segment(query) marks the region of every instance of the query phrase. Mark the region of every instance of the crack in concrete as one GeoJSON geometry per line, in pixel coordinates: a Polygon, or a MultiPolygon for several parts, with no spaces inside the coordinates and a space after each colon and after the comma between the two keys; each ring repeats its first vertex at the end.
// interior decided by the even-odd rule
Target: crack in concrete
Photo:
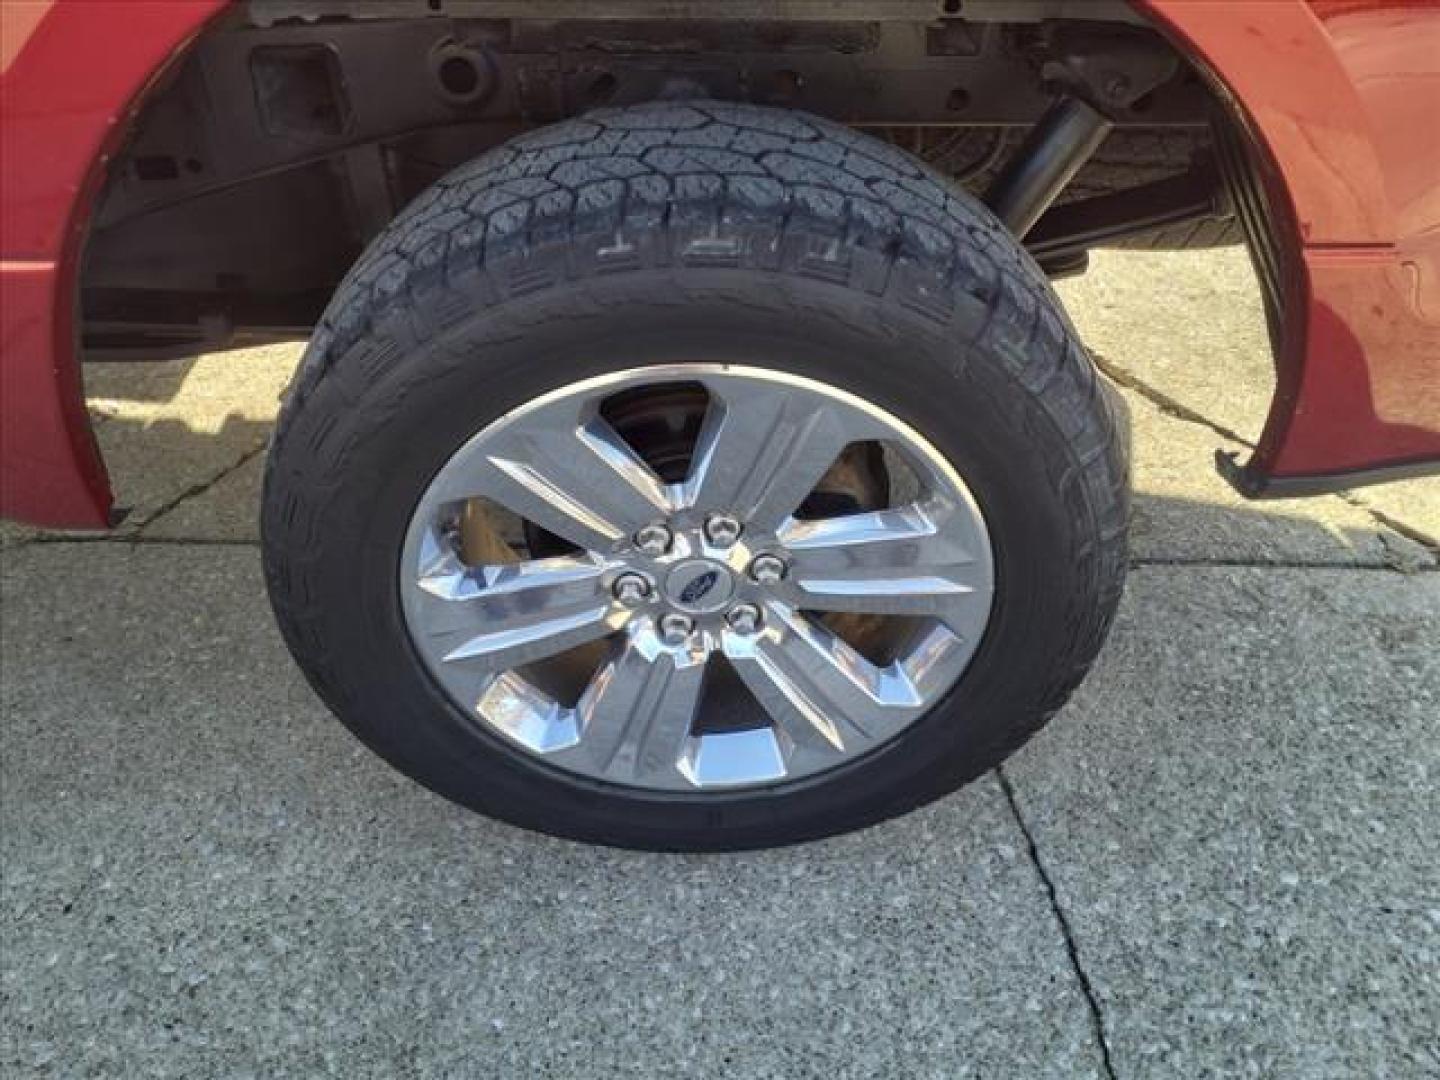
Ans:
{"type": "Polygon", "coordinates": [[[1089,1010],[1093,1028],[1100,1050],[1103,1073],[1110,1080],[1117,1080],[1103,1012],[1098,995],[1080,960],[1078,944],[1068,918],[1059,900],[1057,889],[1041,858],[1036,841],[1021,811],[1012,785],[1002,766],[996,766],[995,773],[1015,821],[1026,841],[1030,860],[1045,889],[1049,904],[1061,931],[1069,961],[1089,1010]]]}
{"type": "Polygon", "coordinates": [[[1228,427],[1215,422],[1152,386],[1096,352],[1091,351],[1090,355],[1099,370],[1113,381],[1147,399],[1166,415],[1172,418],[1204,427],[1228,440],[1253,449],[1254,443],[1228,427]]]}
{"type": "Polygon", "coordinates": [[[210,478],[190,485],[145,517],[135,522],[132,529],[122,531],[118,539],[138,539],[143,531],[189,500],[204,494],[220,482],[243,467],[266,450],[269,440],[261,440],[258,444],[242,454],[238,459],[210,478]]]}
{"type": "Polygon", "coordinates": [[[191,484],[143,517],[127,519],[111,531],[87,534],[56,532],[40,532],[7,545],[6,550],[11,551],[35,544],[146,543],[170,543],[186,546],[259,546],[252,542],[219,542],[205,538],[157,538],[144,536],[144,531],[189,500],[204,494],[265,451],[269,443],[267,438],[243,453],[234,461],[209,478],[191,484]]]}
{"type": "Polygon", "coordinates": [[[1345,491],[1336,494],[1344,501],[1368,514],[1374,519],[1398,534],[1421,546],[1440,559],[1440,537],[1432,536],[1423,531],[1398,520],[1386,512],[1375,509],[1365,504],[1362,498],[1353,492],[1345,491]]]}
{"type": "MultiPolygon", "coordinates": [[[[1090,356],[1098,369],[1117,384],[1138,394],[1171,418],[1200,426],[1226,439],[1253,450],[1255,443],[1232,429],[1214,421],[1153,386],[1097,352],[1089,351],[1090,356]]],[[[1431,554],[1440,560],[1440,540],[1371,507],[1350,490],[1332,493],[1343,501],[1367,514],[1380,528],[1377,532],[1383,544],[1386,539],[1384,529],[1389,530],[1425,548],[1431,554]]],[[[1396,565],[1396,569],[1412,572],[1416,569],[1396,565]]]]}
{"type": "Polygon", "coordinates": [[[1217,557],[1170,558],[1158,556],[1135,556],[1128,563],[1129,568],[1249,568],[1283,570],[1330,570],[1398,573],[1408,575],[1440,572],[1440,565],[1417,566],[1399,565],[1390,561],[1379,563],[1361,563],[1337,560],[1302,560],[1274,561],[1217,557]]]}
{"type": "Polygon", "coordinates": [[[122,545],[144,547],[198,547],[256,549],[262,546],[256,541],[230,540],[202,537],[153,537],[139,533],[130,535],[120,534],[65,535],[61,534],[39,535],[12,546],[12,550],[27,546],[100,545],[122,545]]]}

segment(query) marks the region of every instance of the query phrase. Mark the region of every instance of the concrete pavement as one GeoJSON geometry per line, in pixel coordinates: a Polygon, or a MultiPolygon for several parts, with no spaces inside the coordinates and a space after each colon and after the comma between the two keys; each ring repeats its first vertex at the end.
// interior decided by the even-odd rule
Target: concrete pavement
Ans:
{"type": "Polygon", "coordinates": [[[1254,288],[1240,251],[1196,257],[1110,253],[1062,290],[1087,339],[1128,390],[1137,441],[1135,568],[1113,639],[1073,704],[999,773],[902,821],[806,847],[740,856],[647,856],[588,848],[522,833],[453,808],[385,768],[331,719],[294,670],[271,624],[260,581],[253,520],[263,440],[297,351],[281,348],[178,364],[92,368],[88,388],[131,515],[120,542],[73,542],[8,528],[0,578],[0,869],[0,1074],[22,1076],[1202,1076],[1408,1077],[1440,1074],[1440,829],[1440,572],[1440,480],[1287,504],[1243,504],[1211,473],[1210,450],[1254,438],[1268,393],[1268,361],[1254,288]]]}
{"type": "Polygon", "coordinates": [[[958,1075],[951,1063],[971,1060],[977,1076],[1012,1067],[1037,1076],[1098,1075],[1095,1034],[1020,832],[993,778],[904,822],[811,847],[729,858],[634,855],[539,838],[468,814],[419,789],[361,748],[314,700],[270,627],[253,549],[94,545],[79,558],[69,546],[36,545],[11,562],[5,598],[5,692],[6,1037],[9,1068],[47,1066],[59,1075],[616,1076],[716,1075],[725,1063],[739,1075],[958,1075]]]}

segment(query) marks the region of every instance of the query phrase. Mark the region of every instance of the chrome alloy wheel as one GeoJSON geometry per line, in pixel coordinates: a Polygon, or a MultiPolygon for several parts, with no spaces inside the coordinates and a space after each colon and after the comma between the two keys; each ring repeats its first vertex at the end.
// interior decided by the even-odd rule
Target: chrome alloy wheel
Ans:
{"type": "Polygon", "coordinates": [[[634,789],[690,791],[777,784],[840,766],[892,739],[922,717],[959,679],[977,648],[989,618],[994,588],[993,562],[985,521],[960,476],[927,440],[900,420],[854,395],[808,379],[772,370],[724,365],[678,364],[616,373],[564,386],[498,418],[460,447],[431,480],[409,521],[398,583],[409,636],[429,671],[452,701],[478,724],[557,768],[634,789]],[[606,404],[619,396],[681,386],[702,389],[706,405],[681,475],[668,478],[607,419],[606,404]],[[885,503],[819,517],[806,502],[845,451],[869,443],[887,464],[885,503]],[[576,658],[583,676],[561,687],[549,673],[560,657],[576,658]],[[722,683],[748,695],[749,713],[717,688],[722,683]]]}

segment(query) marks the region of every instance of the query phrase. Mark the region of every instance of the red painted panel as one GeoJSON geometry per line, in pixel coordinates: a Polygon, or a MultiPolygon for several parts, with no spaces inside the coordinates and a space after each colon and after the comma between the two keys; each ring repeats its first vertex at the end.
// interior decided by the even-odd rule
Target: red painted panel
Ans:
{"type": "Polygon", "coordinates": [[[44,525],[79,528],[106,528],[111,495],[85,411],[75,363],[47,364],[58,344],[70,356],[71,291],[67,288],[57,297],[55,265],[48,262],[24,263],[0,262],[0,464],[0,509],[4,515],[44,525]]]}
{"type": "Polygon", "coordinates": [[[1314,0],[1311,6],[1321,20],[1338,58],[1357,94],[1380,167],[1383,184],[1399,239],[1440,231],[1440,2],[1397,4],[1356,3],[1352,0],[1314,0]]]}
{"type": "Polygon", "coordinates": [[[0,83],[0,255],[4,260],[0,333],[0,514],[52,526],[91,528],[106,526],[111,502],[109,483],[85,413],[74,339],[75,270],[94,195],[103,180],[107,158],[125,132],[129,109],[174,54],[226,0],[0,0],[0,57],[5,61],[0,83]]]}
{"type": "Polygon", "coordinates": [[[1145,0],[1143,5],[1203,59],[1244,108],[1284,176],[1302,243],[1370,243],[1394,238],[1395,227],[1388,200],[1373,197],[1385,188],[1363,105],[1320,20],[1302,0],[1145,0]]]}
{"type": "Polygon", "coordinates": [[[1399,464],[1440,459],[1440,320],[1434,307],[1440,302],[1440,245],[1431,245],[1429,252],[1364,249],[1307,250],[1305,262],[1314,297],[1306,312],[1310,360],[1299,368],[1293,410],[1280,409],[1284,423],[1270,422],[1277,432],[1275,444],[1262,441],[1258,456],[1275,476],[1297,476],[1372,468],[1379,463],[1399,464]],[[1422,298],[1431,308],[1420,309],[1422,298]]]}
{"type": "Polygon", "coordinates": [[[1246,115],[1266,160],[1268,186],[1290,278],[1275,400],[1249,471],[1260,476],[1297,477],[1440,459],[1440,140],[1435,135],[1440,104],[1440,3],[1409,0],[1214,0],[1144,0],[1143,5],[1199,58],[1233,95],[1246,115]]]}

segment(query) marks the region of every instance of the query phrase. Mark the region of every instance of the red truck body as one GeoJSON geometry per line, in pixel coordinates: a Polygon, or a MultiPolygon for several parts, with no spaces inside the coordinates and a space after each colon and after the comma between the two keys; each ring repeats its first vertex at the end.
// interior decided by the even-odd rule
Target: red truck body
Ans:
{"type": "MultiPolygon", "coordinates": [[[[1397,0],[1144,0],[1136,5],[1224,88],[1249,128],[1259,155],[1282,274],[1284,324],[1277,328],[1277,390],[1260,445],[1237,479],[1254,494],[1303,493],[1440,467],[1440,140],[1435,113],[1440,103],[1440,4],[1397,0]]],[[[0,513],[46,526],[104,528],[113,512],[109,481],[85,412],[76,338],[77,277],[91,211],[110,159],[161,74],[228,4],[225,0],[161,0],[133,3],[86,0],[7,0],[4,9],[0,150],[0,513]]]]}

